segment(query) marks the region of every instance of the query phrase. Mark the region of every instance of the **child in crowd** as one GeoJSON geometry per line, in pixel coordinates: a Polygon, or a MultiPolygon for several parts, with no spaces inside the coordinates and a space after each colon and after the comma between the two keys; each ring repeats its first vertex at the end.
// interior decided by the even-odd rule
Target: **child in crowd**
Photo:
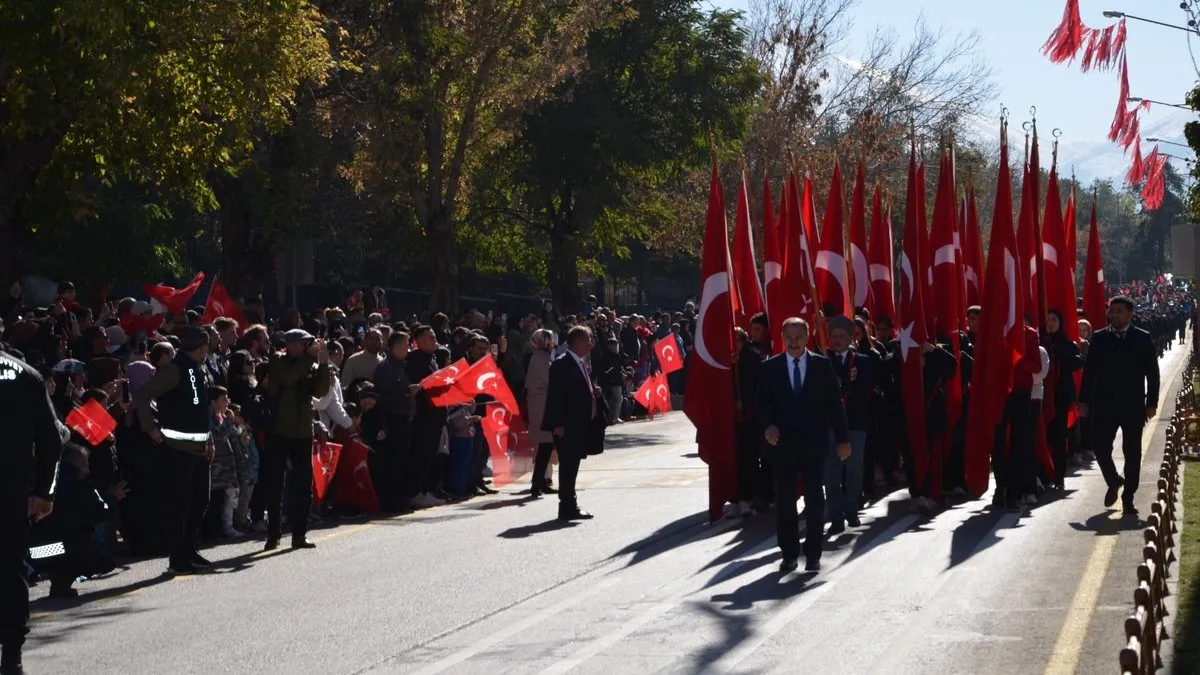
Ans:
{"type": "Polygon", "coordinates": [[[234,428],[234,433],[230,440],[238,463],[238,474],[239,482],[236,509],[234,515],[234,527],[243,531],[251,529],[248,517],[249,507],[258,479],[260,458],[253,432],[242,415],[241,407],[231,403],[229,409],[234,428]]]}
{"type": "Polygon", "coordinates": [[[634,419],[640,416],[639,413],[644,413],[645,411],[635,399],[637,389],[634,379],[632,375],[627,375],[624,380],[620,418],[626,420],[634,419]]]}
{"type": "Polygon", "coordinates": [[[235,538],[241,535],[233,526],[233,517],[237,506],[240,483],[238,472],[238,460],[231,440],[236,434],[233,418],[229,413],[229,394],[225,387],[215,385],[208,388],[210,403],[210,430],[212,442],[214,446],[214,455],[210,465],[210,474],[212,497],[212,504],[221,504],[220,515],[221,534],[227,538],[235,538]]]}

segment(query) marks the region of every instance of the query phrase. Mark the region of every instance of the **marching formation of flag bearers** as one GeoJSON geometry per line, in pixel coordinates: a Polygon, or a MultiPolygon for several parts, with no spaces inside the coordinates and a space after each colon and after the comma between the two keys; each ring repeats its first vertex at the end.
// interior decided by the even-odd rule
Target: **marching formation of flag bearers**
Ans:
{"type": "Polygon", "coordinates": [[[1077,293],[1077,254],[1074,189],[1067,197],[1065,216],[1058,184],[1056,146],[1043,206],[1036,124],[1027,140],[1019,214],[1014,217],[1005,119],[986,264],[973,187],[959,194],[953,149],[941,151],[931,222],[925,201],[925,166],[911,149],[899,261],[893,259],[892,212],[877,186],[868,207],[863,167],[856,169],[845,226],[841,167],[835,163],[823,220],[818,222],[812,177],[788,174],[776,212],[768,180],[763,193],[761,282],[745,176],[739,191],[732,250],[729,245],[724,199],[714,159],[702,267],[702,292],[683,408],[696,427],[700,456],[709,466],[710,518],[720,518],[729,503],[743,516],[774,503],[784,572],[797,569],[800,551],[796,500],[805,496],[806,571],[819,571],[822,539],[860,525],[859,511],[880,473],[883,480],[902,470],[915,509],[926,514],[954,499],[979,499],[994,480],[993,505],[1014,511],[1036,503],[1046,489],[1063,489],[1070,451],[1098,462],[1107,484],[1106,507],[1122,499],[1125,513],[1135,513],[1142,428],[1156,412],[1159,383],[1157,360],[1193,314],[1191,296],[1161,277],[1151,288],[1141,283],[1110,299],[1104,282],[1096,211],[1093,203],[1081,293],[1077,293]],[[1124,473],[1117,473],[1111,449],[1118,428],[1123,431],[1124,473]],[[1130,324],[1137,308],[1148,331],[1130,324]]]}

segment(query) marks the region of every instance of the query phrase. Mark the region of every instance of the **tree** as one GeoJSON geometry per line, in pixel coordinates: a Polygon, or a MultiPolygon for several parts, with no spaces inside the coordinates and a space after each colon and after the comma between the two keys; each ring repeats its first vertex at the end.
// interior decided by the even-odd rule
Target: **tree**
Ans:
{"type": "Polygon", "coordinates": [[[63,204],[79,194],[85,180],[94,178],[108,185],[122,179],[187,196],[195,205],[211,206],[212,195],[203,178],[211,168],[231,164],[247,154],[254,130],[261,125],[277,128],[288,120],[288,107],[302,81],[320,81],[330,62],[321,16],[307,0],[246,3],[229,0],[202,2],[95,0],[14,0],[0,4],[0,278],[11,278],[20,246],[36,229],[52,229],[91,212],[83,201],[64,213],[63,204]]]}
{"type": "Polygon", "coordinates": [[[641,239],[661,222],[644,201],[637,209],[629,209],[642,185],[657,185],[708,164],[710,136],[736,140],[742,137],[762,80],[756,63],[744,54],[744,35],[737,27],[736,14],[724,11],[700,12],[691,0],[637,0],[629,5],[637,16],[593,34],[587,49],[588,66],[576,77],[560,86],[560,93],[525,118],[522,131],[505,161],[513,162],[518,208],[528,213],[540,237],[550,244],[549,284],[559,311],[574,312],[581,301],[578,284],[580,256],[624,245],[627,238],[641,239]]]}
{"type": "Polygon", "coordinates": [[[610,0],[408,0],[378,5],[373,28],[367,28],[362,41],[364,78],[370,95],[359,122],[364,138],[353,175],[367,189],[412,207],[429,246],[432,281],[430,304],[448,312],[457,310],[459,266],[458,229],[471,176],[490,155],[510,141],[524,113],[559,91],[557,86],[583,68],[586,40],[593,30],[613,18],[610,0]]]}

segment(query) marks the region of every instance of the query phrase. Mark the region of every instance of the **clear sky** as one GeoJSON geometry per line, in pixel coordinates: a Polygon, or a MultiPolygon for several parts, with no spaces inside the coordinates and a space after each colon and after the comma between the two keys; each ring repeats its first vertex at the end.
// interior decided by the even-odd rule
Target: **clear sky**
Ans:
{"type": "MultiPolygon", "coordinates": [[[[977,31],[981,40],[980,53],[994,68],[999,94],[988,116],[998,115],[1001,104],[1009,108],[1014,128],[1027,119],[1030,105],[1037,105],[1039,129],[1044,134],[1056,127],[1063,131],[1060,159],[1068,172],[1073,163],[1081,179],[1118,176],[1130,163],[1119,148],[1105,140],[1118,102],[1118,84],[1116,72],[1081,73],[1077,64],[1051,64],[1041,53],[1041,46],[1060,21],[1066,0],[861,0],[853,12],[854,26],[840,56],[858,57],[876,26],[893,27],[902,38],[924,10],[930,28],[944,27],[949,33],[977,31]]],[[[1198,78],[1189,50],[1188,33],[1129,19],[1127,49],[1132,96],[1179,104],[1198,78]]],[[[1103,28],[1112,22],[1101,15],[1104,10],[1116,10],[1182,26],[1188,19],[1176,0],[1080,0],[1082,20],[1086,26],[1103,28]]],[[[1143,137],[1152,136],[1182,142],[1182,124],[1194,118],[1189,112],[1156,105],[1142,117],[1143,137]]],[[[705,0],[712,6],[745,10],[748,0],[705,0]]],[[[1200,63],[1200,37],[1191,35],[1191,47],[1200,63]]],[[[1188,149],[1175,147],[1172,152],[1191,157],[1188,149]]],[[[1144,152],[1149,152],[1149,144],[1142,143],[1144,152]]]]}

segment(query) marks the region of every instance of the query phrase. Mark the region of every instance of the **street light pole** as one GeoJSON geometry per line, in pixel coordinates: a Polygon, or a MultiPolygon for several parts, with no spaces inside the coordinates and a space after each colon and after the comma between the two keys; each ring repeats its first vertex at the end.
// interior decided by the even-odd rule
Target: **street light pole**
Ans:
{"type": "Polygon", "coordinates": [[[1107,10],[1103,12],[1103,16],[1107,18],[1120,18],[1131,19],[1140,21],[1164,27],[1180,30],[1191,33],[1196,32],[1194,28],[1185,27],[1133,15],[1118,11],[1107,10]]]}
{"type": "Polygon", "coordinates": [[[1177,108],[1194,112],[1192,108],[1186,105],[1180,104],[1172,104],[1154,100],[1131,96],[1127,97],[1128,102],[1136,103],[1145,101],[1152,104],[1177,108]]]}

